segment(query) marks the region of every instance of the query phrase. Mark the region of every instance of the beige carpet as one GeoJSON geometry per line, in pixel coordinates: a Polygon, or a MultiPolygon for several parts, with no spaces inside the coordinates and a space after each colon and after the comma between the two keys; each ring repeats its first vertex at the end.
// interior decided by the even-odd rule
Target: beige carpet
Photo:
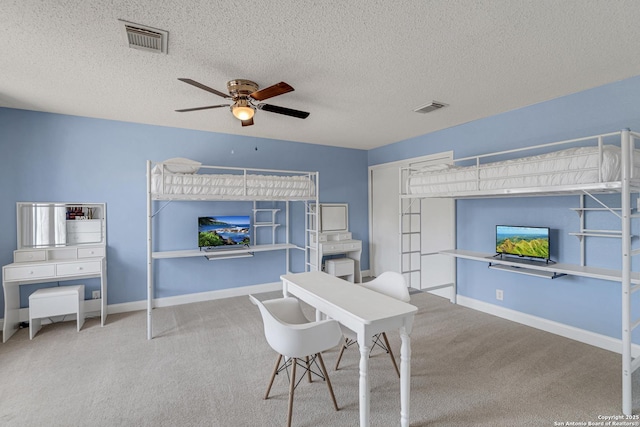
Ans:
{"type": "MultiPolygon", "coordinates": [[[[287,400],[286,375],[277,377],[270,400],[262,399],[276,355],[265,341],[258,311],[245,296],[154,310],[155,339],[146,340],[146,311],[111,315],[105,327],[100,327],[97,319],[89,319],[80,333],[75,332],[75,321],[45,326],[31,342],[26,329],[18,331],[6,344],[0,344],[0,425],[22,427],[35,426],[280,426],[285,424],[287,400]]],[[[465,308],[428,294],[412,294],[412,303],[419,307],[412,336],[411,426],[553,426],[557,423],[599,421],[598,416],[621,414],[621,356],[465,308]]],[[[324,354],[341,411],[334,411],[324,382],[301,383],[296,392],[293,421],[295,426],[358,426],[358,352],[353,348],[346,352],[339,371],[333,371],[338,348],[324,354]]],[[[399,381],[386,354],[378,352],[371,357],[371,426],[399,426],[399,381]]],[[[394,348],[399,353],[398,334],[388,334],[394,348]]],[[[634,393],[639,395],[638,376],[634,375],[634,393]]],[[[258,295],[262,299],[278,297],[279,293],[258,295]]],[[[634,408],[637,413],[640,399],[634,398],[634,408]]]]}

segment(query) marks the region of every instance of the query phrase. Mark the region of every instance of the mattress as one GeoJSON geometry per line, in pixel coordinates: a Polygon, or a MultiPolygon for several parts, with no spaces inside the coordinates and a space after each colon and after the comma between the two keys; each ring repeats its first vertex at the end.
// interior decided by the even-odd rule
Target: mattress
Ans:
{"type": "Polygon", "coordinates": [[[205,174],[164,172],[157,166],[152,169],[151,193],[155,196],[169,196],[209,199],[221,198],[242,197],[247,196],[251,197],[281,199],[315,197],[315,186],[312,180],[306,175],[285,176],[273,175],[246,175],[246,195],[245,191],[245,176],[237,174],[205,174]]]}
{"type": "MultiPolygon", "coordinates": [[[[602,160],[599,168],[600,151],[597,146],[572,148],[545,154],[510,160],[465,167],[449,165],[436,165],[412,172],[407,179],[407,194],[438,194],[540,187],[551,187],[592,183],[621,181],[621,151],[619,147],[608,145],[602,147],[602,160]]],[[[637,149],[634,155],[634,177],[640,176],[640,156],[637,149]]]]}

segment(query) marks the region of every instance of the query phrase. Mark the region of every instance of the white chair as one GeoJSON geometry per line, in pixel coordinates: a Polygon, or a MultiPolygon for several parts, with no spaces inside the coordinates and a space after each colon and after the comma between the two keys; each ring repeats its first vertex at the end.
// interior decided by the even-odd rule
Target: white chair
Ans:
{"type": "Polygon", "coordinates": [[[329,391],[335,410],[339,410],[331,384],[322,358],[321,352],[336,346],[341,341],[342,333],[338,322],[334,320],[325,320],[312,322],[307,319],[301,309],[299,301],[295,298],[290,297],[270,300],[261,302],[250,294],[251,301],[259,307],[262,316],[265,334],[268,344],[279,354],[265,395],[267,400],[276,375],[281,372],[291,367],[287,422],[287,426],[291,426],[294,390],[300,381],[296,382],[296,367],[300,366],[304,368],[310,383],[312,373],[326,380],[329,391]],[[321,370],[321,374],[311,368],[313,364],[321,370]],[[281,364],[283,357],[285,361],[281,364]]]}
{"type": "MultiPolygon", "coordinates": [[[[375,291],[405,302],[410,302],[410,296],[405,282],[403,277],[400,273],[392,272],[385,272],[369,282],[362,283],[362,286],[375,291]]],[[[374,335],[371,350],[377,345],[389,354],[398,376],[400,378],[400,373],[388,340],[386,333],[374,335]]],[[[341,324],[341,328],[344,336],[344,342],[341,349],[335,366],[335,370],[339,370],[339,364],[345,349],[357,343],[357,337],[355,333],[341,324]]]]}

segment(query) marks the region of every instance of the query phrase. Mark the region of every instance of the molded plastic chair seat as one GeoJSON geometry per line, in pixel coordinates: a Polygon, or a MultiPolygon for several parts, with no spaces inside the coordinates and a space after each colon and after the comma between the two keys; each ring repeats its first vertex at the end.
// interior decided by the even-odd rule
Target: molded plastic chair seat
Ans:
{"type": "MultiPolygon", "coordinates": [[[[392,272],[384,272],[373,280],[368,282],[362,283],[362,286],[375,291],[405,302],[410,302],[410,296],[405,282],[403,277],[400,273],[392,272]]],[[[388,340],[386,333],[374,335],[371,350],[377,346],[381,348],[389,354],[398,376],[400,378],[400,373],[388,340]]],[[[340,326],[344,336],[344,342],[341,349],[335,366],[335,370],[339,370],[339,364],[341,360],[344,350],[354,344],[357,344],[357,336],[355,332],[342,325],[340,326]]]]}
{"type": "Polygon", "coordinates": [[[279,354],[265,396],[267,400],[275,377],[278,373],[291,368],[289,395],[289,403],[287,421],[287,426],[291,426],[294,392],[296,385],[296,367],[300,366],[304,368],[311,383],[311,372],[326,380],[327,384],[335,409],[339,410],[333,391],[322,357],[321,352],[336,346],[341,341],[342,333],[338,322],[332,319],[313,322],[309,321],[302,311],[298,300],[290,297],[261,302],[251,295],[250,299],[259,308],[263,321],[265,336],[269,345],[279,354]],[[312,370],[312,364],[316,365],[322,373],[312,370]],[[303,364],[299,359],[305,359],[303,364]],[[285,362],[281,365],[284,356],[285,362]]]}

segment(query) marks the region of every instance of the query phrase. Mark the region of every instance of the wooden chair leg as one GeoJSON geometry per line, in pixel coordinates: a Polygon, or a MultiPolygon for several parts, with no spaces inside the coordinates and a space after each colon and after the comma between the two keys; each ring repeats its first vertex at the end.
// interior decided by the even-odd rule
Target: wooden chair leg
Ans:
{"type": "Polygon", "coordinates": [[[387,348],[393,364],[399,378],[400,378],[400,373],[394,356],[390,346],[389,343],[386,333],[383,333],[382,335],[386,346],[387,348]]]}
{"type": "Polygon", "coordinates": [[[306,356],[305,358],[306,362],[307,372],[308,382],[310,383],[312,382],[311,367],[309,360],[309,356],[306,356]]]}
{"type": "Polygon", "coordinates": [[[278,355],[277,361],[276,361],[274,369],[271,376],[270,380],[264,399],[268,399],[269,394],[276,375],[277,375],[278,369],[283,356],[282,355],[278,355]]]}
{"type": "Polygon", "coordinates": [[[287,427],[291,427],[292,419],[293,401],[294,397],[295,383],[296,372],[297,360],[296,358],[292,358],[292,371],[290,381],[289,397],[288,408],[287,423],[287,427]]]}
{"type": "Polygon", "coordinates": [[[345,349],[347,348],[348,339],[345,338],[345,341],[342,346],[334,369],[335,370],[337,371],[339,368],[339,364],[340,362],[345,349]]]}
{"type": "Polygon", "coordinates": [[[318,353],[317,356],[320,363],[320,366],[324,376],[325,376],[326,381],[329,391],[331,397],[334,405],[335,410],[337,411],[339,410],[329,377],[328,373],[325,366],[323,359],[320,353],[318,353]]]}

